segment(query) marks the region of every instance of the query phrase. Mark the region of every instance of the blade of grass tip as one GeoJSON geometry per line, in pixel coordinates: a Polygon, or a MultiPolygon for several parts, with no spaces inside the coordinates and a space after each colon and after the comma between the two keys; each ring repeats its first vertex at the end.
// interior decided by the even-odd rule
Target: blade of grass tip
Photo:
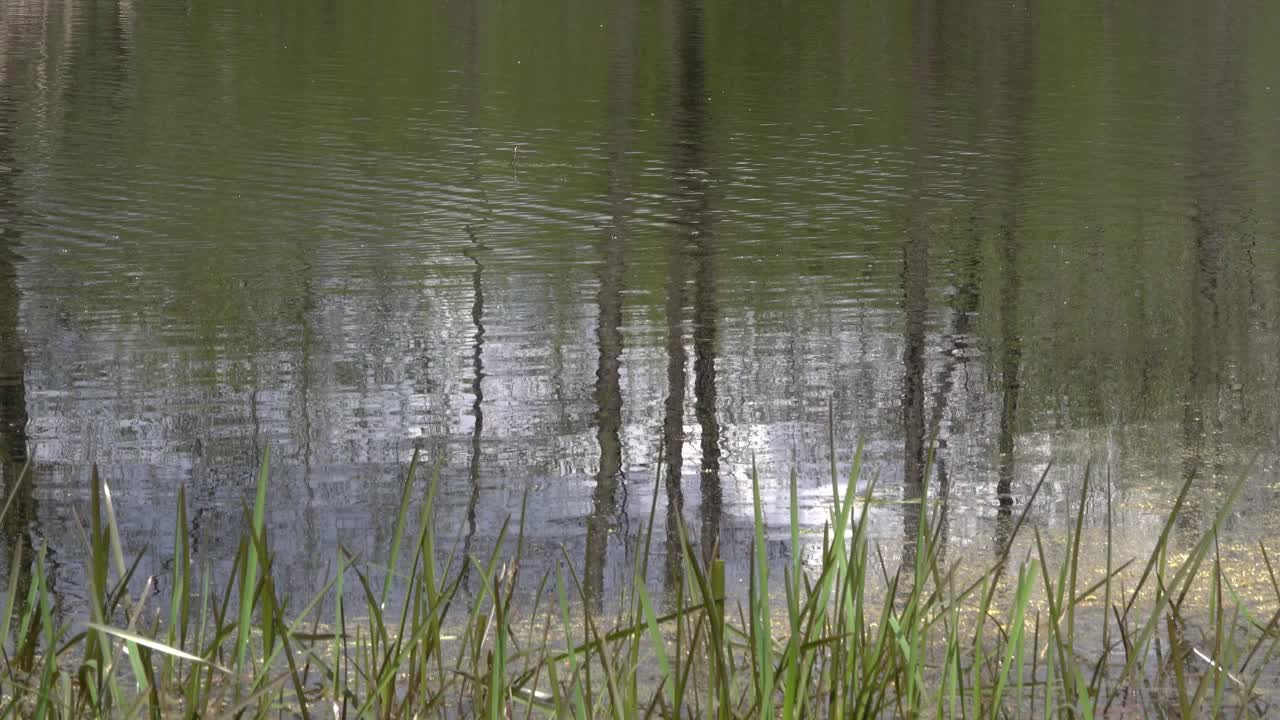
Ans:
{"type": "MultiPolygon", "coordinates": [[[[834,436],[834,412],[833,401],[830,397],[828,400],[828,424],[828,447],[830,466],[830,474],[834,495],[835,507],[839,509],[840,503],[840,497],[838,489],[839,476],[837,468],[837,463],[836,448],[834,436]]],[[[861,439],[859,442],[859,451],[861,448],[861,439]]]]}
{"type": "MultiPolygon", "coordinates": [[[[846,632],[850,633],[856,643],[865,639],[864,614],[864,601],[868,548],[867,536],[869,512],[879,478],[877,473],[868,482],[853,534],[851,549],[846,557],[844,533],[849,526],[857,479],[861,471],[863,452],[863,442],[859,440],[845,495],[845,510],[840,514],[838,533],[834,536],[838,541],[840,564],[838,568],[838,586],[842,595],[843,622],[846,632]]],[[[851,678],[857,659],[855,654],[848,652],[845,678],[851,678]]]]}
{"type": "Polygon", "coordinates": [[[786,673],[784,682],[783,717],[788,720],[796,717],[798,701],[800,662],[799,653],[792,650],[801,639],[800,594],[803,586],[799,520],[798,511],[798,478],[794,458],[789,478],[789,516],[791,543],[792,566],[790,572],[784,576],[790,634],[787,647],[782,660],[786,667],[786,673]]]}
{"type": "MultiPolygon", "coordinates": [[[[102,485],[95,463],[90,472],[90,536],[84,540],[90,561],[88,572],[88,583],[90,587],[90,618],[105,622],[106,578],[110,564],[110,543],[102,526],[102,485]]],[[[96,665],[95,682],[101,692],[107,656],[110,651],[110,639],[104,635],[91,635],[84,644],[84,660],[96,665]]]]}
{"type": "Polygon", "coordinates": [[[123,578],[126,572],[126,566],[111,492],[108,484],[104,480],[102,484],[102,499],[106,517],[107,529],[112,557],[118,577],[123,578]]]}
{"type": "MultiPolygon", "coordinates": [[[[84,529],[77,512],[72,508],[75,525],[90,557],[88,602],[91,620],[105,623],[106,605],[108,594],[105,588],[108,564],[108,545],[102,525],[100,506],[100,486],[95,472],[91,472],[91,526],[92,538],[84,536],[84,529]]],[[[84,644],[83,664],[86,669],[82,676],[92,672],[92,677],[82,677],[82,681],[95,698],[97,712],[105,712],[109,707],[100,703],[119,700],[113,683],[109,683],[112,693],[110,698],[105,697],[107,656],[111,651],[109,636],[99,633],[89,633],[84,644]]],[[[11,579],[16,580],[20,575],[14,574],[11,579]]]]}
{"type": "Polygon", "coordinates": [[[791,577],[798,583],[802,570],[802,561],[800,539],[800,529],[798,499],[798,481],[797,470],[793,463],[789,477],[789,516],[791,544],[791,555],[792,562],[791,577]]]}
{"type": "MultiPolygon", "coordinates": [[[[437,457],[433,464],[426,502],[421,509],[418,548],[422,558],[423,568],[421,589],[426,593],[426,613],[429,625],[428,637],[439,638],[439,609],[442,604],[436,578],[437,562],[436,558],[434,524],[434,501],[438,485],[440,469],[440,461],[437,457]]],[[[443,677],[443,660],[440,653],[435,653],[437,672],[443,677]]]]}
{"type": "MultiPolygon", "coordinates": [[[[824,614],[829,595],[835,590],[840,590],[849,581],[850,561],[850,549],[844,535],[850,523],[857,479],[860,475],[864,442],[859,439],[842,499],[838,478],[833,475],[832,488],[834,501],[831,540],[832,559],[837,569],[826,584],[820,584],[818,591],[821,596],[818,614],[824,614]]],[[[872,478],[866,489],[866,496],[858,526],[854,531],[853,548],[858,547],[860,532],[864,526],[870,498],[876,485],[876,478],[872,478]]],[[[845,621],[851,629],[857,626],[851,621],[855,608],[853,603],[841,601],[836,612],[845,612],[845,621]]]]}
{"type": "Polygon", "coordinates": [[[111,635],[131,643],[171,656],[175,658],[211,668],[223,674],[233,674],[231,670],[209,660],[129,630],[109,626],[94,622],[90,622],[85,625],[91,629],[111,635]]]}
{"type": "Polygon", "coordinates": [[[102,484],[99,477],[97,465],[95,463],[90,472],[90,543],[91,567],[90,571],[91,589],[96,595],[96,600],[100,603],[105,600],[108,568],[110,562],[109,555],[109,540],[103,527],[102,508],[102,484]]]}
{"type": "MultiPolygon", "coordinates": [[[[1071,545],[1067,565],[1068,569],[1068,578],[1065,588],[1060,588],[1060,592],[1065,591],[1066,632],[1068,656],[1074,656],[1075,622],[1075,601],[1078,577],[1078,564],[1082,532],[1091,477],[1092,461],[1086,463],[1083,480],[1078,500],[1078,506],[1071,541],[1071,545]]],[[[1079,674],[1069,676],[1074,680],[1079,674]]]]}
{"type": "Polygon", "coordinates": [[[757,690],[757,700],[761,714],[772,714],[773,678],[772,638],[771,631],[772,627],[769,603],[769,588],[768,555],[757,466],[753,455],[752,464],[752,479],[756,576],[755,591],[749,601],[753,636],[755,640],[754,652],[759,670],[757,690]]]}
{"type": "MultiPolygon", "coordinates": [[[[520,514],[517,528],[516,545],[515,553],[511,567],[513,572],[518,569],[520,561],[523,557],[525,534],[525,527],[527,516],[527,503],[532,486],[526,483],[522,494],[520,514]]],[[[515,576],[514,573],[511,577],[512,581],[508,586],[513,588],[515,576]]]]}
{"type": "Polygon", "coordinates": [[[173,567],[167,644],[178,648],[185,644],[186,637],[185,633],[189,591],[189,569],[190,561],[187,540],[189,531],[185,504],[185,484],[179,486],[178,491],[173,548],[173,567]]]}
{"type": "Polygon", "coordinates": [[[396,576],[401,545],[407,519],[410,498],[419,458],[419,452],[415,447],[403,485],[387,564],[388,568],[380,597],[380,604],[385,607],[390,589],[392,580],[396,576]]]}
{"type": "MultiPolygon", "coordinates": [[[[239,609],[239,621],[237,625],[236,656],[235,668],[240,672],[243,668],[247,657],[251,626],[254,594],[256,590],[259,560],[256,544],[250,543],[247,552],[239,609]]],[[[265,520],[265,508],[270,462],[270,447],[264,451],[257,477],[257,484],[250,533],[254,535],[260,534],[265,520]]]]}
{"type": "Polygon", "coordinates": [[[262,637],[260,653],[256,658],[261,661],[262,675],[255,680],[255,687],[265,681],[272,666],[267,660],[274,658],[281,647],[276,643],[277,636],[278,619],[282,617],[284,610],[277,601],[273,576],[272,556],[269,551],[264,527],[261,532],[253,535],[251,539],[257,549],[258,555],[262,559],[260,583],[256,595],[260,609],[259,625],[262,637]]]}
{"type": "MultiPolygon", "coordinates": [[[[1102,646],[1103,650],[1096,665],[1089,687],[1092,695],[1097,696],[1107,669],[1110,652],[1110,618],[1107,611],[1111,606],[1112,579],[1117,571],[1113,570],[1112,497],[1112,479],[1110,466],[1108,466],[1106,476],[1106,522],[1105,575],[1102,583],[1104,595],[1102,607],[1103,609],[1101,622],[1102,646]]],[[[1091,595],[1094,589],[1086,590],[1086,595],[1091,595]]]]}
{"type": "Polygon", "coordinates": [[[345,552],[340,548],[338,552],[337,571],[335,578],[335,613],[334,630],[337,636],[334,640],[332,658],[332,679],[331,692],[333,707],[333,717],[339,718],[344,716],[346,705],[345,686],[342,670],[342,660],[346,655],[346,642],[344,596],[344,581],[347,557],[345,552]]]}

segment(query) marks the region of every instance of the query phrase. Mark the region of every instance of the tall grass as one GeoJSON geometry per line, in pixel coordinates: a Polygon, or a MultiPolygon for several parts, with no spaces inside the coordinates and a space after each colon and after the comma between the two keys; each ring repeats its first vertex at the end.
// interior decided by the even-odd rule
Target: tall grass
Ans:
{"type": "Polygon", "coordinates": [[[123,552],[111,494],[95,471],[90,477],[88,518],[81,520],[88,615],[68,624],[56,621],[43,550],[14,549],[0,616],[4,641],[0,685],[0,717],[373,718],[427,717],[554,718],[710,717],[981,718],[1267,715],[1280,648],[1280,585],[1267,547],[1257,548],[1274,592],[1267,611],[1244,604],[1219,559],[1218,532],[1242,486],[1238,481],[1205,533],[1182,555],[1170,548],[1170,533],[1193,481],[1184,484],[1151,553],[1135,562],[1110,548],[1110,480],[1107,481],[1107,565],[1100,577],[1086,577],[1080,562],[1092,475],[1086,473],[1066,538],[1054,538],[1066,555],[1054,565],[1038,528],[1024,527],[1044,475],[1013,526],[1013,536],[987,568],[943,561],[941,504],[924,501],[911,552],[893,567],[867,535],[875,481],[858,497],[861,447],[846,474],[832,466],[830,515],[815,562],[801,563],[796,475],[790,477],[790,561],[772,578],[759,476],[752,470],[754,528],[745,607],[726,596],[723,561],[703,561],[683,523],[676,527],[683,582],[664,604],[655,603],[646,584],[658,493],[637,538],[632,580],[607,617],[595,610],[568,555],[550,573],[522,575],[524,517],[510,519],[485,556],[463,556],[434,532],[439,467],[422,476],[416,455],[405,477],[388,553],[380,562],[359,562],[341,547],[333,548],[335,571],[313,596],[293,602],[277,584],[265,514],[271,496],[269,458],[264,456],[229,576],[217,577],[193,563],[185,492],[177,495],[170,596],[164,608],[123,552]],[[465,603],[459,591],[467,577],[478,578],[479,595],[465,603]]]}

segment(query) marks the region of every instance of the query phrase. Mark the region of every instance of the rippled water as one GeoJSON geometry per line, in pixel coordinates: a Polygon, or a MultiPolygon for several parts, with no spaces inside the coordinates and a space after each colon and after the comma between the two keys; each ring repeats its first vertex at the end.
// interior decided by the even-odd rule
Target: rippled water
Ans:
{"type": "Polygon", "coordinates": [[[652,499],[661,442],[678,482],[657,486],[660,535],[680,510],[705,548],[718,542],[733,575],[745,576],[751,519],[750,464],[758,462],[778,559],[787,557],[787,472],[798,468],[803,521],[816,530],[827,517],[830,418],[842,473],[860,437],[882,496],[871,535],[900,550],[915,518],[927,464],[930,496],[946,496],[951,553],[991,556],[1041,473],[1050,479],[1030,518],[1050,535],[1069,518],[1086,465],[1112,478],[1122,542],[1145,547],[1184,477],[1196,477],[1186,529],[1199,528],[1232,476],[1252,474],[1231,536],[1242,543],[1275,537],[1280,518],[1274,468],[1280,421],[1280,53],[1269,31],[1280,25],[1280,5],[1264,2],[1091,3],[819,1],[802,6],[711,0],[509,3],[491,0],[276,2],[9,0],[0,4],[0,377],[4,448],[15,463],[33,446],[37,472],[4,520],[7,544],[49,544],[56,588],[73,602],[84,594],[75,513],[85,514],[89,465],[96,462],[116,493],[129,553],[148,550],[143,572],[164,571],[178,486],[186,484],[197,553],[228,558],[258,457],[271,447],[277,576],[295,591],[313,587],[341,544],[367,554],[386,548],[403,470],[415,448],[443,464],[441,530],[479,552],[528,491],[533,564],[549,565],[562,544],[594,589],[625,583],[652,499]]]}

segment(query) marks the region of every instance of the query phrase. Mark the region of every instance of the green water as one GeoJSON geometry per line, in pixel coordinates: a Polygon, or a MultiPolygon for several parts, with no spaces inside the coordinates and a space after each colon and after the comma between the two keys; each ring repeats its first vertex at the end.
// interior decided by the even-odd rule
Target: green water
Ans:
{"type": "MultiPolygon", "coordinates": [[[[1266,2],[706,2],[314,1],[5,0],[0,12],[0,431],[13,463],[34,447],[35,481],[18,488],[3,531],[7,545],[48,543],[56,586],[73,599],[83,594],[76,514],[82,517],[90,462],[112,483],[130,554],[149,549],[142,573],[165,569],[177,487],[187,485],[196,553],[229,558],[257,459],[270,446],[275,466],[271,520],[277,579],[294,589],[313,587],[341,544],[370,553],[388,544],[401,473],[415,447],[441,464],[442,533],[482,553],[528,489],[531,562],[549,568],[562,544],[598,593],[628,582],[636,533],[658,492],[659,536],[680,511],[704,548],[718,543],[733,576],[745,577],[751,533],[750,463],[759,464],[770,522],[785,524],[788,469],[799,468],[802,522],[818,531],[827,516],[830,415],[842,473],[860,437],[883,496],[871,535],[895,553],[913,533],[922,484],[930,446],[929,495],[948,498],[947,540],[956,555],[992,556],[1040,474],[1053,465],[1030,519],[1050,535],[1068,521],[1086,465],[1113,481],[1118,538],[1144,548],[1183,478],[1196,475],[1188,530],[1212,516],[1223,487],[1242,471],[1252,476],[1230,532],[1241,542],[1276,537],[1280,511],[1273,471],[1280,432],[1280,134],[1280,5],[1266,2]],[[661,443],[674,482],[654,486],[661,443]]],[[[1092,527],[1102,527],[1105,483],[1090,494],[1092,527]]],[[[769,555],[782,563],[795,550],[781,531],[769,555]]]]}

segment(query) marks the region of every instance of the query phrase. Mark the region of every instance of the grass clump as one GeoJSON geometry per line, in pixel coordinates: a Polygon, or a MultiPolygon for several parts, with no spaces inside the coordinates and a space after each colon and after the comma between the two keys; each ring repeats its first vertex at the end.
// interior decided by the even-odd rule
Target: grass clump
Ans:
{"type": "MultiPolygon", "coordinates": [[[[163,606],[124,555],[109,488],[93,472],[87,522],[81,522],[88,589],[87,616],[70,623],[56,621],[41,548],[28,558],[16,547],[0,614],[4,653],[0,676],[0,717],[377,718],[423,717],[554,718],[710,717],[955,718],[1263,716],[1273,709],[1268,692],[1280,646],[1280,609],[1265,613],[1242,602],[1223,567],[1216,540],[1243,483],[1236,483],[1206,533],[1175,559],[1169,535],[1193,481],[1184,484],[1150,555],[1113,566],[1108,508],[1107,563],[1101,577],[1083,577],[1080,561],[1090,477],[1086,472],[1073,523],[1058,543],[1066,558],[1052,565],[1039,530],[1022,528],[1044,481],[1042,475],[994,563],[961,582],[960,563],[943,561],[940,514],[946,506],[923,502],[912,549],[892,568],[867,534],[874,480],[857,496],[861,447],[846,475],[831,474],[831,512],[816,563],[801,563],[796,476],[790,476],[792,558],[772,577],[758,475],[752,470],[754,529],[746,597],[732,608],[718,552],[699,553],[680,519],[667,545],[681,556],[679,589],[655,603],[647,583],[658,492],[639,536],[631,583],[610,615],[594,608],[569,557],[538,578],[522,576],[524,517],[508,521],[485,556],[440,547],[433,526],[439,467],[422,477],[416,454],[408,469],[388,553],[381,565],[361,562],[337,547],[336,572],[299,606],[284,597],[274,579],[272,546],[264,521],[269,494],[269,458],[264,456],[231,573],[218,579],[192,562],[184,492],[178,492],[170,594],[163,606]],[[458,591],[468,577],[478,580],[479,595],[463,604],[458,591]],[[1021,557],[1012,557],[1015,537],[1028,534],[1021,557]]],[[[1280,591],[1269,552],[1259,550],[1280,608],[1280,591]]]]}

